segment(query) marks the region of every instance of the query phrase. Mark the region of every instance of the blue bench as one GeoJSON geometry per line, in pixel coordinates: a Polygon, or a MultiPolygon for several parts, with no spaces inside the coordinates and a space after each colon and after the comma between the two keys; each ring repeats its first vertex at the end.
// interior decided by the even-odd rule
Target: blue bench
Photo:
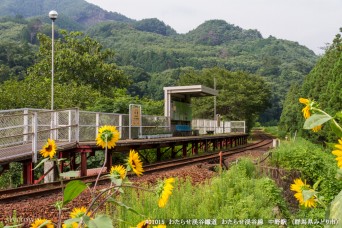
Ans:
{"type": "Polygon", "coordinates": [[[174,136],[191,136],[192,134],[192,130],[190,126],[188,125],[176,125],[175,127],[175,131],[174,136]]]}

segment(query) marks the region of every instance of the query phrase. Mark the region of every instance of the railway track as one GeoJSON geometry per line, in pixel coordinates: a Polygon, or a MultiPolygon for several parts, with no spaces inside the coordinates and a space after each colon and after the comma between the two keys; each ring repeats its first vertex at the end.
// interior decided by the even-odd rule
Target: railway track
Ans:
{"type": "MultiPolygon", "coordinates": [[[[178,159],[174,159],[155,163],[146,165],[144,165],[144,175],[147,175],[162,171],[169,170],[185,166],[197,164],[202,163],[218,163],[220,157],[219,156],[218,152],[222,152],[222,157],[227,158],[230,156],[245,152],[249,150],[254,150],[263,147],[272,145],[273,138],[268,135],[263,133],[257,132],[255,136],[260,139],[254,143],[247,144],[246,146],[242,146],[226,149],[220,149],[220,151],[213,153],[213,152],[206,154],[178,159]]],[[[48,183],[20,187],[13,189],[0,190],[0,204],[12,201],[18,201],[24,198],[28,198],[38,196],[42,196],[50,194],[54,192],[61,192],[62,187],[60,181],[56,182],[48,183]]],[[[92,184],[95,182],[97,175],[93,175],[95,176],[91,176],[76,178],[71,180],[79,180],[83,181],[83,182],[92,184]]],[[[108,179],[102,176],[99,181],[99,185],[104,182],[108,183],[108,179]]],[[[64,180],[64,185],[68,183],[70,180],[64,180]]]]}

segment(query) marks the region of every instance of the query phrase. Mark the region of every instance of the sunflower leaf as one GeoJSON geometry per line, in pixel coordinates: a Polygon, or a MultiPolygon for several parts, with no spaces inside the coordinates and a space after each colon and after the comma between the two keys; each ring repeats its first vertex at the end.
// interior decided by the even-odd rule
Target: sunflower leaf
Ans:
{"type": "Polygon", "coordinates": [[[112,220],[108,215],[99,215],[94,219],[89,221],[89,225],[88,223],[89,228],[111,228],[113,227],[112,220]]]}
{"type": "Polygon", "coordinates": [[[18,225],[4,226],[4,228],[12,228],[19,227],[23,227],[24,224],[16,224],[18,225]]]}
{"type": "Polygon", "coordinates": [[[303,129],[311,129],[320,125],[321,125],[326,122],[332,119],[332,117],[327,115],[319,114],[314,114],[311,116],[305,121],[303,129]]]}
{"type": "Polygon", "coordinates": [[[312,190],[304,190],[302,191],[303,197],[304,202],[308,200],[316,194],[317,194],[317,192],[312,190]]]}
{"type": "Polygon", "coordinates": [[[33,170],[34,170],[39,167],[43,164],[48,160],[49,160],[49,157],[46,157],[48,158],[44,158],[37,166],[35,166],[33,170]]]}
{"type": "Polygon", "coordinates": [[[342,180],[342,169],[341,168],[337,170],[335,177],[337,180],[342,180]]]}
{"type": "Polygon", "coordinates": [[[121,180],[123,179],[115,178],[111,178],[111,182],[115,185],[117,186],[121,186],[123,181],[121,180]]]}
{"type": "Polygon", "coordinates": [[[340,191],[338,195],[337,194],[333,200],[330,205],[330,209],[327,216],[328,216],[329,219],[340,219],[342,216],[342,206],[341,202],[342,198],[342,191],[340,191]]]}
{"type": "Polygon", "coordinates": [[[70,182],[66,185],[66,187],[64,191],[63,201],[63,205],[65,205],[71,201],[84,191],[87,187],[86,188],[86,184],[79,180],[75,180],[70,182]]]}
{"type": "Polygon", "coordinates": [[[80,222],[81,218],[80,217],[78,218],[73,218],[65,220],[64,221],[63,223],[67,225],[67,224],[71,224],[76,222],[76,223],[80,222]]]}

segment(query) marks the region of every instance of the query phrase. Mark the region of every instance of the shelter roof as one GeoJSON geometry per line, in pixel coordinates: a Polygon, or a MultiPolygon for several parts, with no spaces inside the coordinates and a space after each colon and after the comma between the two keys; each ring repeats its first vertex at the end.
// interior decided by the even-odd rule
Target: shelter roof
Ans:
{"type": "Polygon", "coordinates": [[[180,86],[168,87],[164,87],[164,91],[167,91],[167,93],[174,94],[179,94],[188,95],[191,97],[197,97],[212,96],[216,96],[218,95],[218,91],[214,89],[201,85],[193,85],[189,86],[180,86]]]}

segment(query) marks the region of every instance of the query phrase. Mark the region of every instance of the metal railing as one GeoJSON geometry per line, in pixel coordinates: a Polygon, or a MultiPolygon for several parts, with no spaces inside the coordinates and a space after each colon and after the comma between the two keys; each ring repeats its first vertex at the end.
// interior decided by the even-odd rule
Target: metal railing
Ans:
{"type": "MultiPolygon", "coordinates": [[[[0,162],[6,158],[30,154],[32,154],[33,161],[36,162],[38,150],[49,137],[60,143],[71,143],[83,141],[94,141],[97,135],[99,127],[106,125],[115,125],[120,133],[120,139],[137,138],[143,138],[140,136],[159,134],[172,134],[168,118],[163,116],[159,116],[141,115],[141,126],[133,127],[129,124],[129,114],[106,113],[82,111],[75,109],[58,110],[28,109],[17,109],[0,111],[0,162]],[[19,150],[17,146],[21,146],[19,150]]],[[[199,130],[199,134],[205,134],[209,131],[216,133],[227,133],[234,132],[245,133],[245,121],[221,121],[201,119],[192,120],[192,130],[199,130]]]]}
{"type": "MultiPolygon", "coordinates": [[[[96,137],[99,127],[103,125],[112,125],[116,126],[121,135],[121,139],[127,139],[129,136],[129,114],[104,113],[81,111],[77,109],[58,110],[20,109],[10,110],[0,111],[0,158],[12,153],[11,148],[15,151],[15,146],[32,144],[31,148],[27,146],[26,150],[30,150],[33,154],[33,160],[36,161],[37,148],[39,143],[46,142],[47,138],[53,139],[59,142],[67,142],[94,141],[96,137]]],[[[142,115],[142,126],[136,127],[131,127],[131,138],[139,138],[139,133],[146,134],[152,130],[158,129],[169,130],[168,119],[163,116],[156,116],[142,115]]]]}
{"type": "Polygon", "coordinates": [[[209,132],[212,132],[216,134],[221,133],[244,133],[246,132],[246,128],[245,121],[221,121],[205,119],[195,119],[193,120],[192,121],[192,129],[194,130],[198,130],[200,135],[201,134],[205,134],[209,132]]]}

